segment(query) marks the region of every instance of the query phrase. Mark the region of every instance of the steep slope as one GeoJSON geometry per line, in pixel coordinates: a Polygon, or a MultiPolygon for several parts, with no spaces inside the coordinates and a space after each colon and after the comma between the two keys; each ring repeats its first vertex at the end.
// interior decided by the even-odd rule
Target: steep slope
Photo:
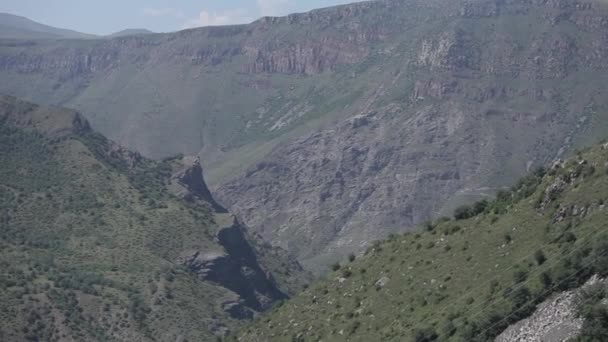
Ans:
{"type": "Polygon", "coordinates": [[[84,39],[96,38],[94,35],[87,34],[65,29],[57,28],[45,25],[39,23],[23,17],[6,13],[0,13],[0,38],[3,39],[84,39]]]}
{"type": "Polygon", "coordinates": [[[146,159],[119,146],[93,131],[82,115],[70,110],[41,107],[4,96],[0,100],[0,251],[0,263],[3,271],[0,277],[0,341],[141,341],[210,340],[240,324],[240,320],[249,318],[302,287],[305,276],[298,264],[252,235],[231,215],[213,200],[203,180],[201,167],[197,158],[172,158],[157,162],[146,159]]]}
{"type": "Polygon", "coordinates": [[[308,267],[321,271],[329,262],[392,232],[404,231],[467,200],[483,197],[514,181],[527,170],[604,135],[607,127],[606,109],[608,8],[604,1],[550,0],[477,0],[473,1],[385,0],[336,7],[280,18],[264,18],[250,25],[194,29],[175,33],[118,38],[100,41],[76,41],[0,42],[0,91],[51,104],[65,104],[87,113],[93,124],[110,137],[149,156],[160,157],[177,153],[200,154],[221,202],[235,211],[243,222],[275,244],[295,250],[308,267]]]}
{"type": "MultiPolygon", "coordinates": [[[[461,202],[486,196],[511,183],[525,172],[605,134],[607,121],[605,97],[596,91],[604,86],[594,82],[606,78],[606,57],[597,48],[607,36],[604,26],[593,23],[606,21],[608,12],[602,3],[498,1],[483,1],[449,6],[425,17],[424,24],[416,28],[401,28],[408,36],[384,41],[390,51],[376,52],[373,70],[388,76],[378,91],[376,101],[366,108],[355,108],[362,112],[331,127],[278,147],[239,177],[219,188],[218,196],[247,223],[277,244],[294,251],[306,265],[319,271],[337,257],[341,257],[393,232],[400,232],[451,210],[461,202]]],[[[400,12],[409,2],[382,3],[400,12]]],[[[404,18],[404,23],[419,22],[414,18],[404,18]]]]}
{"type": "MultiPolygon", "coordinates": [[[[604,278],[608,273],[608,210],[605,205],[608,192],[608,144],[579,153],[569,161],[555,163],[547,172],[539,170],[522,179],[509,191],[500,191],[494,201],[483,201],[456,209],[453,219],[445,218],[426,224],[421,232],[390,236],[389,240],[375,243],[361,256],[352,255],[350,259],[334,266],[334,272],[296,297],[257,320],[237,335],[240,341],[491,341],[511,324],[533,313],[536,305],[548,298],[552,299],[539,308],[538,316],[555,300],[566,302],[554,312],[558,319],[571,319],[575,334],[582,333],[585,341],[605,341],[608,328],[604,317],[607,311],[605,284],[591,290],[583,289],[576,308],[561,294],[551,297],[555,293],[581,286],[594,274],[604,278]],[[578,313],[585,322],[580,324],[578,313]]],[[[518,341],[539,341],[524,338],[518,341]]]]}

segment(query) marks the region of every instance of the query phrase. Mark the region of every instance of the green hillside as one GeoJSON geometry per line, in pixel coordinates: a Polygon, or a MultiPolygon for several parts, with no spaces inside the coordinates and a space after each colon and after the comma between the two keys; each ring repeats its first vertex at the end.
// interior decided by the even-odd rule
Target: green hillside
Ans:
{"type": "MultiPolygon", "coordinates": [[[[239,333],[241,341],[490,341],[509,325],[529,315],[536,305],[555,292],[579,286],[594,274],[608,275],[608,211],[605,207],[608,194],[608,145],[603,145],[580,152],[572,159],[562,164],[557,163],[547,171],[540,169],[522,179],[509,191],[498,192],[496,200],[479,202],[456,210],[453,218],[445,218],[427,224],[417,233],[394,235],[386,241],[375,243],[365,254],[335,265],[328,276],[282,306],[261,317],[239,333]]],[[[608,331],[605,320],[606,308],[599,304],[585,312],[585,318],[595,318],[584,326],[585,334],[583,341],[604,341],[608,331]]]]}
{"type": "Polygon", "coordinates": [[[198,341],[213,340],[240,324],[240,320],[267,308],[301,286],[298,265],[248,234],[229,214],[204,195],[206,190],[200,169],[190,167],[180,158],[151,161],[122,148],[93,131],[82,117],[73,111],[40,107],[8,97],[0,97],[0,250],[0,341],[198,341]]]}

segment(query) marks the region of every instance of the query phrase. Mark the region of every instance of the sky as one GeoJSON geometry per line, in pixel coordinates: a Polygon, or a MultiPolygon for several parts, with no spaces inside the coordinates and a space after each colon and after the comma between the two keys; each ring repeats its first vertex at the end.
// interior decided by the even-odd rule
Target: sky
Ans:
{"type": "Polygon", "coordinates": [[[47,25],[75,30],[86,33],[105,35],[129,28],[144,28],[157,32],[166,32],[201,26],[236,24],[248,23],[262,16],[279,16],[291,13],[308,11],[312,9],[354,2],[359,0],[0,0],[0,12],[20,15],[47,25]]]}

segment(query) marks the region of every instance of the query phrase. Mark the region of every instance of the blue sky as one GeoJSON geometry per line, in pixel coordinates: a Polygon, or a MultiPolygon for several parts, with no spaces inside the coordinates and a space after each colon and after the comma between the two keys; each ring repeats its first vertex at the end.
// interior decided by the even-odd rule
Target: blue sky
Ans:
{"type": "Polygon", "coordinates": [[[145,28],[158,32],[172,31],[199,26],[234,24],[250,22],[262,16],[274,16],[352,2],[358,0],[0,0],[0,11],[23,16],[48,25],[76,30],[87,33],[108,34],[127,28],[145,28]]]}

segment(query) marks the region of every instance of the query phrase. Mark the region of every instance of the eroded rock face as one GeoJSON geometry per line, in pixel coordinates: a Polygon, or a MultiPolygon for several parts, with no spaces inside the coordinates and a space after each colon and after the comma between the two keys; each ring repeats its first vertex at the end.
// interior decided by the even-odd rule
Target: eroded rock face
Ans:
{"type": "Polygon", "coordinates": [[[225,310],[236,318],[247,318],[253,315],[252,311],[258,312],[268,309],[273,302],[287,298],[286,294],[279,290],[270,272],[264,270],[257,261],[257,256],[246,238],[242,227],[235,221],[233,226],[219,231],[217,238],[219,242],[224,248],[223,252],[197,251],[190,252],[183,256],[181,263],[185,265],[189,271],[196,273],[201,280],[215,283],[232,291],[238,295],[240,300],[224,303],[225,310]]]}
{"type": "Polygon", "coordinates": [[[227,210],[217,203],[213,197],[206,184],[203,177],[203,171],[199,157],[193,156],[187,156],[182,159],[181,164],[182,166],[172,175],[170,187],[171,191],[179,197],[191,202],[198,200],[209,203],[216,212],[221,213],[227,213],[227,210]]]}
{"type": "Polygon", "coordinates": [[[390,233],[408,230],[434,216],[449,215],[459,202],[494,195],[500,185],[495,181],[499,174],[506,186],[517,176],[501,166],[512,162],[519,163],[522,173],[533,165],[540,166],[552,160],[563,141],[553,137],[545,122],[566,128],[567,122],[578,121],[575,113],[572,118],[545,113],[525,113],[501,109],[479,112],[473,104],[463,105],[450,101],[461,88],[455,84],[453,93],[445,92],[446,103],[424,105],[415,110],[398,104],[391,104],[379,110],[356,116],[322,132],[313,134],[275,150],[261,162],[250,168],[239,178],[217,189],[219,198],[248,225],[268,240],[295,253],[305,265],[316,271],[324,271],[323,266],[360,250],[375,240],[384,238],[390,233]],[[531,138],[530,145],[514,145],[504,127],[531,138]]]}
{"type": "MultiPolygon", "coordinates": [[[[374,51],[374,58],[386,58],[385,68],[395,67],[391,77],[347,106],[349,117],[318,132],[307,134],[288,144],[279,146],[237,178],[218,187],[218,197],[251,227],[268,240],[293,252],[308,266],[316,270],[391,233],[408,230],[432,217],[450,215],[456,204],[490,196],[535,166],[544,165],[572,149],[591,129],[591,120],[606,120],[604,114],[590,114],[600,96],[574,92],[576,73],[588,68],[606,77],[608,55],[599,42],[608,37],[608,33],[595,34],[589,39],[576,39],[560,30],[547,29],[567,23],[586,35],[590,28],[608,18],[608,9],[602,4],[576,1],[499,1],[443,2],[446,8],[439,8],[437,3],[380,1],[377,6],[397,6],[401,11],[411,5],[421,15],[415,19],[427,23],[442,18],[451,23],[421,34],[403,20],[402,29],[410,33],[407,41],[393,44],[395,37],[388,33],[376,37],[386,44],[381,51],[374,51]],[[533,28],[500,29],[516,18],[529,18],[530,13],[542,13],[526,23],[548,33],[537,37],[533,28]],[[483,33],[475,28],[479,18],[491,23],[483,33]],[[573,101],[564,107],[566,97],[573,101]]],[[[388,16],[383,28],[390,27],[393,18],[388,16]]]]}

